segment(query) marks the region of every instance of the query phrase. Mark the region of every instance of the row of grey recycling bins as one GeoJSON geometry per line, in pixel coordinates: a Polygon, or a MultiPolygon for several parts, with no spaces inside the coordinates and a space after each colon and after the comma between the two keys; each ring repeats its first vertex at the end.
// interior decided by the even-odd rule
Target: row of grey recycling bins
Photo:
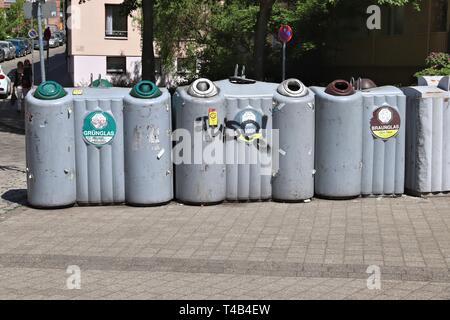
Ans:
{"type": "Polygon", "coordinates": [[[121,88],[64,88],[51,81],[42,84],[26,98],[26,136],[28,199],[30,206],[46,208],[79,205],[105,205],[125,203],[138,206],[159,205],[175,199],[188,204],[214,204],[226,201],[246,201],[273,200],[299,202],[316,196],[333,199],[346,199],[364,195],[402,195],[405,191],[418,195],[450,191],[450,129],[449,92],[435,86],[423,86],[400,89],[391,86],[377,87],[369,82],[335,81],[325,88],[317,87],[306,88],[299,80],[290,79],[280,84],[257,82],[240,76],[213,83],[206,79],[199,79],[189,86],[178,88],[172,99],[167,89],[160,89],[148,81],[139,82],[132,90],[121,88]]]}

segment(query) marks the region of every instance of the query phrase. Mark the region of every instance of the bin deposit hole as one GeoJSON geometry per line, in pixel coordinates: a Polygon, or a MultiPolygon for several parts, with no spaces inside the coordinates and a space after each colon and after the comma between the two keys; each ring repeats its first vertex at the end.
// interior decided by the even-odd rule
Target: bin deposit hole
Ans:
{"type": "Polygon", "coordinates": [[[295,81],[292,81],[288,83],[288,87],[290,91],[296,92],[300,91],[301,87],[299,83],[295,81]]]}
{"type": "Polygon", "coordinates": [[[344,82],[336,82],[335,86],[338,90],[345,91],[346,91],[349,87],[348,83],[344,82]]]}
{"type": "Polygon", "coordinates": [[[201,82],[198,82],[197,86],[197,90],[201,92],[205,92],[209,91],[210,87],[210,84],[208,82],[204,81],[199,81],[201,82]]]}

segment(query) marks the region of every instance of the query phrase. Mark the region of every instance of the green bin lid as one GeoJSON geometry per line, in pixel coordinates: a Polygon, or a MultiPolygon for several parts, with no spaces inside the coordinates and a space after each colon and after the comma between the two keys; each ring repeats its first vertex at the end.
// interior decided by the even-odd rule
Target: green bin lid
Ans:
{"type": "Polygon", "coordinates": [[[47,81],[42,83],[37,87],[37,88],[34,94],[34,97],[38,99],[45,100],[54,100],[59,99],[67,95],[67,93],[61,85],[54,81],[47,81]]]}
{"type": "Polygon", "coordinates": [[[104,88],[110,88],[114,86],[108,80],[104,79],[98,79],[94,81],[93,81],[91,85],[92,87],[97,88],[101,87],[104,88]]]}
{"type": "Polygon", "coordinates": [[[162,95],[162,93],[158,87],[152,82],[151,81],[143,80],[134,86],[130,93],[130,95],[136,98],[145,99],[149,99],[156,98],[162,95]]]}

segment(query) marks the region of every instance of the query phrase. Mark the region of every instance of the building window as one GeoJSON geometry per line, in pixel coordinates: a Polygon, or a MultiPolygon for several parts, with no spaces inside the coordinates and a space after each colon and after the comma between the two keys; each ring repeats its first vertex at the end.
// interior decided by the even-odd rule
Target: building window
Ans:
{"type": "Polygon", "coordinates": [[[128,33],[128,16],[124,13],[122,9],[122,5],[118,5],[106,4],[105,7],[106,16],[105,17],[105,35],[108,37],[127,37],[128,33]]]}
{"type": "Polygon", "coordinates": [[[107,73],[108,74],[125,74],[126,72],[126,57],[107,57],[106,65],[107,73]]]}

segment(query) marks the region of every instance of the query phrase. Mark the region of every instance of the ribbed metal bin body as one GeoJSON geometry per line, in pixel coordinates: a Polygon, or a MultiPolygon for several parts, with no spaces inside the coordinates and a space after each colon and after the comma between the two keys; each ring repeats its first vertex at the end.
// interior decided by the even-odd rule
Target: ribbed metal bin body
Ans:
{"type": "Polygon", "coordinates": [[[226,169],[223,159],[223,153],[224,147],[223,136],[225,113],[225,99],[221,93],[213,97],[205,98],[194,97],[188,94],[187,87],[180,87],[176,92],[173,98],[173,113],[175,117],[174,140],[177,141],[173,154],[175,165],[175,196],[177,200],[190,204],[215,204],[225,201],[226,169]],[[215,128],[208,125],[209,109],[213,109],[217,112],[218,124],[215,128]],[[217,151],[217,161],[211,162],[203,156],[213,150],[217,151]],[[181,139],[178,134],[182,135],[181,139]]]}
{"type": "Polygon", "coordinates": [[[434,193],[450,192],[450,113],[449,100],[450,96],[448,92],[435,87],[424,87],[410,87],[402,89],[407,97],[407,104],[406,115],[407,121],[406,126],[406,192],[410,194],[419,196],[434,193]]]}
{"type": "Polygon", "coordinates": [[[162,89],[162,95],[153,99],[142,99],[127,95],[124,100],[124,139],[125,161],[125,191],[126,203],[134,205],[154,205],[168,202],[173,199],[173,186],[172,149],[171,135],[172,131],[171,118],[171,98],[168,90],[162,89]]]}
{"type": "Polygon", "coordinates": [[[279,139],[279,148],[273,149],[273,159],[276,164],[275,157],[278,157],[278,170],[274,169],[276,173],[272,182],[272,195],[274,200],[285,201],[300,201],[309,199],[314,196],[314,158],[315,126],[315,99],[312,91],[308,89],[308,94],[302,97],[287,97],[276,92],[274,96],[275,105],[273,113],[273,124],[274,134],[278,131],[279,139]]]}
{"type": "Polygon", "coordinates": [[[74,95],[75,129],[76,161],[77,193],[77,202],[81,205],[104,205],[119,204],[125,201],[124,153],[123,108],[123,98],[129,93],[129,89],[125,88],[110,88],[106,89],[84,88],[82,95],[74,95]],[[97,111],[105,112],[111,115],[115,121],[116,127],[116,135],[110,144],[99,146],[88,144],[83,137],[83,126],[86,116],[90,113],[97,111]]]}
{"type": "Polygon", "coordinates": [[[40,208],[64,207],[75,204],[76,198],[74,118],[72,98],[68,96],[55,100],[40,100],[34,97],[31,91],[26,98],[25,124],[26,138],[26,167],[28,194],[28,203],[32,206],[40,208]]]}
{"type": "Polygon", "coordinates": [[[362,96],[359,91],[354,94],[349,96],[334,96],[326,93],[325,88],[317,87],[310,87],[316,96],[316,148],[315,165],[316,170],[315,181],[315,194],[320,197],[335,199],[343,199],[356,197],[361,195],[363,140],[363,125],[362,121],[363,117],[362,96]]]}
{"type": "Polygon", "coordinates": [[[226,133],[227,137],[225,143],[225,157],[227,165],[226,174],[226,198],[230,201],[248,201],[269,200],[272,196],[272,187],[271,183],[272,173],[272,162],[271,139],[273,96],[279,84],[271,83],[257,82],[253,84],[238,84],[232,83],[228,80],[223,80],[216,83],[225,97],[226,101],[226,118],[228,123],[226,133]],[[258,141],[247,142],[237,139],[229,138],[237,135],[236,132],[229,124],[231,120],[238,124],[241,123],[240,114],[245,116],[246,112],[251,117],[255,116],[260,127],[263,138],[268,143],[269,149],[262,143],[258,145],[258,141]]]}
{"type": "Polygon", "coordinates": [[[405,150],[406,122],[405,114],[406,110],[406,97],[400,89],[392,86],[385,86],[362,91],[364,112],[363,121],[364,125],[363,132],[363,156],[362,179],[362,195],[400,195],[404,193],[405,170],[405,150]],[[394,109],[400,117],[400,129],[396,135],[387,139],[382,139],[374,135],[372,130],[371,122],[374,117],[374,112],[384,107],[390,107],[394,109]]]}

